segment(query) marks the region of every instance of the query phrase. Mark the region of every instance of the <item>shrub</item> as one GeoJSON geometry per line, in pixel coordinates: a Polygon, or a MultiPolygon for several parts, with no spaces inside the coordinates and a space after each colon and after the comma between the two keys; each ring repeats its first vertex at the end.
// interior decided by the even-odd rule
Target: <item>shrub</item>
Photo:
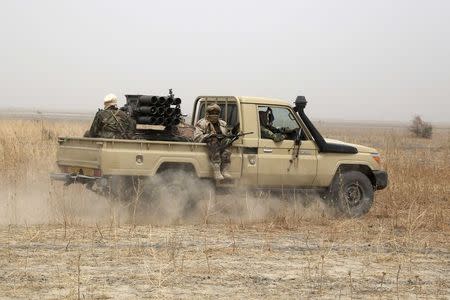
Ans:
{"type": "Polygon", "coordinates": [[[423,121],[421,117],[417,115],[413,119],[409,128],[409,129],[416,137],[427,138],[431,138],[432,136],[432,130],[433,128],[431,124],[427,122],[423,121]]]}

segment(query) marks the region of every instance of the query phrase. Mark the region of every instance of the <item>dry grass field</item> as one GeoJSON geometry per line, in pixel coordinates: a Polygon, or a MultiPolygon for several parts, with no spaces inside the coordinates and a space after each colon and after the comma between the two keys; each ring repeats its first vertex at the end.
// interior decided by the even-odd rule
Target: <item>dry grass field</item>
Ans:
{"type": "Polygon", "coordinates": [[[86,191],[80,186],[66,187],[48,180],[48,173],[55,170],[56,136],[61,135],[80,135],[90,126],[86,121],[14,120],[0,120],[0,298],[168,298],[263,298],[390,299],[394,298],[445,299],[450,298],[450,129],[436,129],[431,140],[411,138],[405,128],[366,128],[362,126],[331,126],[321,122],[320,129],[325,136],[375,147],[381,151],[384,166],[390,175],[390,183],[387,189],[377,192],[374,206],[366,216],[358,219],[335,218],[319,201],[307,205],[263,196],[255,199],[239,196],[225,200],[235,206],[233,217],[220,213],[221,205],[213,206],[207,201],[197,219],[186,222],[178,221],[163,225],[150,218],[139,224],[132,222],[127,208],[86,191]]]}

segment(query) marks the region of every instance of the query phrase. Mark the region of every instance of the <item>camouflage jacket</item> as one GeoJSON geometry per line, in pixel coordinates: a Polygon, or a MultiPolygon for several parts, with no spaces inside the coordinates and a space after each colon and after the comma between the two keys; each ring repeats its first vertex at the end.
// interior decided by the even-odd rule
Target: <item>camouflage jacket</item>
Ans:
{"type": "Polygon", "coordinates": [[[222,120],[219,120],[220,132],[216,132],[216,131],[213,124],[205,118],[202,118],[197,122],[195,126],[194,137],[194,141],[197,142],[204,142],[204,139],[208,137],[211,133],[223,134],[224,135],[228,134],[228,131],[226,122],[222,120]]]}
{"type": "Polygon", "coordinates": [[[287,137],[283,134],[282,134],[280,130],[275,127],[271,126],[267,125],[269,126],[261,126],[261,138],[270,139],[271,139],[275,142],[280,142],[282,141],[287,137]]]}
{"type": "Polygon", "coordinates": [[[122,110],[114,109],[110,108],[105,110],[99,110],[95,116],[94,120],[89,131],[89,137],[111,138],[122,139],[132,139],[134,136],[136,125],[135,121],[122,110]]]}

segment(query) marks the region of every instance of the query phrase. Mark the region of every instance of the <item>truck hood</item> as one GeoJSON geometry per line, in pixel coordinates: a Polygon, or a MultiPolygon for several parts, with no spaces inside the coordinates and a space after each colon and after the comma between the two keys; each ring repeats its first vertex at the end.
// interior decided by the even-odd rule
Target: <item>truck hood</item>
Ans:
{"type": "Polygon", "coordinates": [[[369,147],[361,145],[348,143],[337,140],[326,138],[325,137],[325,141],[328,143],[331,143],[343,145],[346,145],[354,147],[361,153],[377,153],[378,151],[376,149],[369,147]]]}

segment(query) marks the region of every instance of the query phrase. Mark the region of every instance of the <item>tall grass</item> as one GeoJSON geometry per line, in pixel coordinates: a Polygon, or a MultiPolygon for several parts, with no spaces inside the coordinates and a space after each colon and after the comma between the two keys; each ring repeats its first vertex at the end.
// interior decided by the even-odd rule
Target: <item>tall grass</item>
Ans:
{"type": "MultiPolygon", "coordinates": [[[[447,230],[449,225],[447,219],[450,215],[450,130],[437,129],[432,139],[428,140],[414,138],[409,135],[407,128],[387,129],[383,128],[345,127],[332,127],[324,125],[320,128],[325,136],[374,147],[381,151],[384,168],[389,172],[389,186],[385,190],[377,192],[374,206],[366,218],[371,218],[388,220],[395,228],[409,231],[424,228],[431,230],[447,230]]],[[[89,122],[83,121],[17,120],[0,120],[0,183],[4,186],[18,185],[36,181],[48,177],[48,173],[56,170],[55,157],[56,153],[58,136],[81,136],[89,126],[89,122]]],[[[292,225],[305,216],[296,217],[292,212],[292,206],[289,207],[292,225]]],[[[284,217],[277,216],[279,221],[284,217]]]]}
{"type": "Polygon", "coordinates": [[[5,184],[9,184],[26,180],[35,180],[41,176],[47,176],[49,171],[55,166],[55,157],[57,146],[57,138],[59,135],[72,136],[80,136],[89,126],[88,122],[70,121],[30,120],[0,120],[0,183],[5,184]]]}

